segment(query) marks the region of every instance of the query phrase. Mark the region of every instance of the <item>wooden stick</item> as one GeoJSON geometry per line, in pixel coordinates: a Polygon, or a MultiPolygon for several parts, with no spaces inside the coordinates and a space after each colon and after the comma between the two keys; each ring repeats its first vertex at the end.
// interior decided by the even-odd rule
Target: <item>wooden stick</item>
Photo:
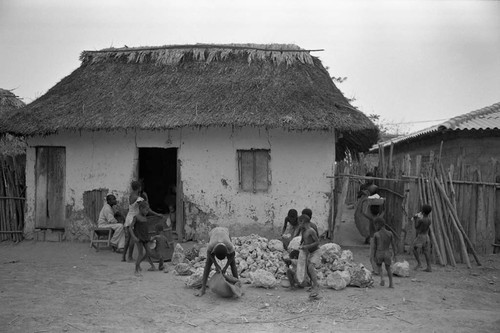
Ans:
{"type": "Polygon", "coordinates": [[[440,201],[437,196],[435,186],[431,185],[431,191],[433,198],[433,204],[435,208],[439,223],[438,222],[443,237],[446,253],[450,263],[454,268],[456,266],[456,262],[454,256],[453,250],[449,239],[447,231],[445,227],[444,216],[440,201]]]}
{"type": "Polygon", "coordinates": [[[10,200],[8,199],[15,200],[24,200],[22,201],[26,200],[26,198],[20,197],[14,197],[4,196],[0,196],[0,199],[10,200]]]}
{"type": "Polygon", "coordinates": [[[453,225],[457,229],[457,232],[463,253],[465,261],[469,269],[471,267],[465,245],[465,241],[468,244],[479,267],[481,264],[470,241],[467,236],[461,225],[456,211],[452,205],[449,199],[444,192],[443,195],[444,190],[437,181],[436,185],[445,200],[451,214],[453,225]]]}
{"type": "Polygon", "coordinates": [[[245,49],[262,51],[283,52],[317,52],[324,51],[324,49],[310,49],[306,50],[300,49],[279,49],[265,48],[248,46],[242,46],[222,44],[197,44],[195,45],[174,45],[154,47],[138,47],[109,49],[97,50],[90,50],[83,52],[91,54],[106,53],[134,52],[143,51],[151,51],[169,49],[199,49],[203,48],[214,49],[221,49],[219,48],[228,49],[245,49]]]}
{"type": "MultiPolygon", "coordinates": [[[[442,256],[442,263],[443,265],[447,265],[447,259],[445,245],[443,237],[441,230],[440,221],[437,211],[437,210],[433,209],[432,212],[433,218],[434,216],[433,221],[431,225],[431,227],[435,235],[437,243],[439,247],[439,250],[442,256]]],[[[434,200],[431,185],[432,184],[428,184],[427,190],[428,192],[428,203],[434,206],[434,200]]]]}

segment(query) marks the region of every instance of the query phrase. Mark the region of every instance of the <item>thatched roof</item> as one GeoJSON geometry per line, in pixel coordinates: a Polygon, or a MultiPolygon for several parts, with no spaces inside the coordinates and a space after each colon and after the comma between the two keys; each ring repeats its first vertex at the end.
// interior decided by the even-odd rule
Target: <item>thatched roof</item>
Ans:
{"type": "Polygon", "coordinates": [[[25,106],[25,103],[19,99],[20,98],[13,93],[11,91],[0,88],[0,119],[5,115],[10,112],[17,109],[21,108],[25,106]]]}
{"type": "Polygon", "coordinates": [[[81,55],[81,66],[20,112],[12,116],[7,124],[0,124],[0,129],[24,135],[46,135],[62,130],[86,130],[147,129],[156,130],[192,127],[232,126],[249,126],[295,130],[326,130],[334,128],[343,133],[339,147],[365,151],[376,141],[378,132],[375,126],[363,113],[352,107],[332,81],[319,59],[295,45],[258,45],[252,44],[206,45],[197,44],[154,47],[107,49],[96,51],[84,51],[81,55]]]}
{"type": "MultiPolygon", "coordinates": [[[[13,112],[13,111],[21,108],[25,106],[25,103],[19,99],[20,98],[10,91],[0,88],[0,124],[7,122],[4,119],[8,118],[13,112]]],[[[24,154],[25,152],[26,143],[23,139],[7,135],[0,130],[0,155],[17,155],[24,154]]]]}

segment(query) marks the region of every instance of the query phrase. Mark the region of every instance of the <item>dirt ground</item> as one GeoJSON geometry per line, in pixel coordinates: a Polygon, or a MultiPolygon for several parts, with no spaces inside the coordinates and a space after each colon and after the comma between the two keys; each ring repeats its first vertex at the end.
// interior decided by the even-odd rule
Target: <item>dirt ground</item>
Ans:
{"type": "MultiPolygon", "coordinates": [[[[171,266],[169,273],[146,271],[147,263],[141,264],[145,271],[142,277],[133,276],[133,264],[120,262],[121,256],[108,250],[95,251],[86,243],[24,241],[18,244],[8,242],[0,243],[0,332],[344,332],[367,331],[418,332],[500,332],[500,254],[482,256],[482,267],[475,265],[470,270],[461,264],[457,267],[434,267],[434,272],[413,271],[408,279],[395,277],[395,290],[379,286],[377,276],[375,287],[365,289],[349,287],[341,291],[322,289],[320,300],[309,301],[307,292],[303,290],[292,292],[280,287],[268,290],[244,285],[245,295],[239,299],[222,299],[210,292],[200,298],[194,296],[194,290],[185,287],[184,278],[173,274],[171,266]]],[[[354,242],[342,248],[353,251],[355,261],[368,265],[368,247],[354,242]]],[[[402,255],[412,266],[416,263],[410,255],[402,255]]],[[[345,227],[349,229],[349,220],[345,227]]]]}

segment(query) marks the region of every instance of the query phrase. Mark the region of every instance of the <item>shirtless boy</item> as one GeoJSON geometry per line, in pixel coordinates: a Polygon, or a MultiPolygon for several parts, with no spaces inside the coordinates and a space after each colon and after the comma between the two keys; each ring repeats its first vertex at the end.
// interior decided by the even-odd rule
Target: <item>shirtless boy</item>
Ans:
{"type": "Polygon", "coordinates": [[[319,286],[316,271],[314,266],[309,259],[314,252],[319,249],[319,240],[317,232],[312,228],[309,216],[304,214],[299,217],[299,222],[301,226],[302,232],[302,237],[301,244],[298,250],[304,250],[308,253],[307,260],[307,272],[312,284],[311,292],[309,297],[313,298],[318,297],[319,286]]]}
{"type": "Polygon", "coordinates": [[[207,249],[207,257],[202,279],[202,285],[201,289],[195,293],[195,296],[202,296],[205,294],[207,281],[213,263],[214,267],[215,265],[216,272],[220,272],[224,275],[230,265],[232,274],[235,279],[238,279],[238,276],[235,258],[235,249],[230,237],[228,228],[222,227],[216,227],[209,232],[210,240],[207,249]],[[215,258],[220,260],[227,259],[226,265],[222,269],[215,258]]]}
{"type": "Polygon", "coordinates": [[[141,276],[141,272],[142,270],[140,266],[141,262],[147,258],[151,266],[148,270],[151,271],[155,271],[156,269],[152,261],[151,256],[151,252],[148,243],[150,240],[148,225],[147,215],[150,211],[148,201],[141,201],[139,204],[139,213],[134,217],[132,222],[130,226],[130,232],[131,238],[137,245],[139,252],[136,262],[135,269],[135,276],[141,276]],[[146,251],[143,255],[143,248],[146,251]]]}
{"type": "Polygon", "coordinates": [[[428,204],[424,204],[420,213],[416,214],[414,217],[416,233],[416,237],[413,243],[413,253],[416,259],[417,263],[415,270],[421,269],[421,263],[419,255],[419,251],[423,251],[426,261],[427,267],[424,271],[430,272],[432,271],[431,267],[430,258],[430,244],[429,233],[431,222],[429,215],[432,211],[432,207],[428,204]]]}
{"type": "Polygon", "coordinates": [[[374,220],[374,224],[377,231],[375,233],[373,238],[374,248],[374,255],[373,259],[377,266],[377,268],[380,273],[380,285],[384,287],[385,283],[383,276],[382,265],[384,263],[388,275],[389,281],[389,288],[394,288],[393,283],[392,270],[391,272],[392,253],[390,247],[391,245],[395,256],[396,250],[393,233],[386,229],[385,224],[385,220],[381,217],[376,217],[374,220]]]}

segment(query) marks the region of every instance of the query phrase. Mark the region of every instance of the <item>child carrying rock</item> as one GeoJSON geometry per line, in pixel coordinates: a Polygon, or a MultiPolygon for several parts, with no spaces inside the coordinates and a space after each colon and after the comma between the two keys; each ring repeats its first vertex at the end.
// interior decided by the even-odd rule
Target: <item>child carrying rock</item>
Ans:
{"type": "MultiPolygon", "coordinates": [[[[308,215],[302,214],[299,218],[299,222],[301,226],[302,232],[302,236],[301,245],[299,246],[299,250],[303,250],[307,254],[306,261],[306,270],[309,277],[312,285],[311,290],[309,297],[314,298],[318,297],[319,285],[317,277],[316,270],[313,264],[310,259],[314,252],[318,250],[319,246],[319,240],[317,232],[311,227],[310,219],[308,215]]],[[[302,282],[299,277],[299,282],[302,282]]],[[[300,254],[299,259],[300,261],[300,254]]]]}

